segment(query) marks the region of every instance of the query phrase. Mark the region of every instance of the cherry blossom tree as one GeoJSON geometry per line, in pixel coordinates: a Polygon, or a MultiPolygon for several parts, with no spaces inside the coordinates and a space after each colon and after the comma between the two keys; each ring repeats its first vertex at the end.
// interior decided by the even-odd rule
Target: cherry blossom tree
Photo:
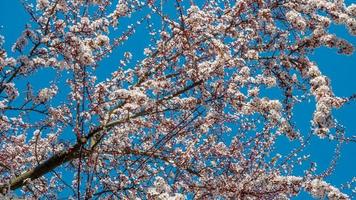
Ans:
{"type": "Polygon", "coordinates": [[[19,197],[53,199],[64,196],[75,199],[288,199],[304,191],[316,198],[351,199],[352,195],[324,180],[333,172],[340,154],[339,144],[335,149],[335,155],[328,169],[319,174],[317,167],[305,151],[312,137],[338,144],[355,141],[354,136],[346,137],[344,128],[333,116],[333,111],[353,101],[356,96],[339,97],[334,94],[330,80],[320,71],[317,63],[310,58],[310,53],[320,47],[336,48],[339,54],[353,54],[353,45],[329,31],[331,24],[345,25],[351,35],[356,35],[356,4],[347,5],[341,0],[208,0],[204,1],[104,0],[23,0],[24,10],[32,17],[11,50],[4,48],[5,38],[0,38],[0,192],[3,198],[19,197]],[[295,124],[294,109],[296,105],[311,100],[316,104],[308,132],[303,131],[295,124]],[[121,48],[142,26],[150,38],[150,45],[143,49],[138,59],[134,52],[126,52],[121,48]],[[36,81],[41,79],[40,70],[48,70],[55,75],[46,87],[36,88],[36,81]],[[280,151],[276,144],[280,138],[287,138],[293,149],[287,152],[280,151]],[[109,56],[122,56],[121,61],[110,66],[100,65],[109,56]],[[102,67],[112,69],[110,76],[99,81],[99,71],[102,67]],[[174,4],[175,11],[165,11],[165,4],[174,4]]]}

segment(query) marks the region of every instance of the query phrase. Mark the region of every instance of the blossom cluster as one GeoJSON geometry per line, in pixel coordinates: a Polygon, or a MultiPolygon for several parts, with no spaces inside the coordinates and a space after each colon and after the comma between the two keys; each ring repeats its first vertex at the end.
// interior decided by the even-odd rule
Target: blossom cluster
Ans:
{"type": "Polygon", "coordinates": [[[318,179],[313,179],[305,184],[305,186],[306,190],[310,192],[312,196],[316,198],[321,199],[326,197],[331,200],[343,200],[350,199],[349,196],[346,195],[340,192],[340,190],[336,188],[322,180],[318,179]]]}
{"type": "Polygon", "coordinates": [[[305,21],[301,15],[301,14],[294,10],[292,10],[288,12],[287,11],[286,16],[287,20],[291,23],[291,25],[300,30],[304,30],[305,29],[307,25],[305,21]]]}
{"type": "Polygon", "coordinates": [[[174,194],[170,194],[171,192],[170,186],[168,185],[162,177],[157,177],[152,188],[149,188],[148,195],[149,193],[149,198],[153,198],[159,200],[182,200],[186,198],[181,194],[176,193],[174,194]]]}

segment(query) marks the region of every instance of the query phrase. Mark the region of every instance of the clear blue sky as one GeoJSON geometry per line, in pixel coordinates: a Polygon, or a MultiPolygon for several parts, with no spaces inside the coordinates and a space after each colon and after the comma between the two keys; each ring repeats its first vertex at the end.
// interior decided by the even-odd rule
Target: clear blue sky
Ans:
{"type": "MultiPolygon", "coordinates": [[[[318,50],[311,56],[319,65],[322,72],[330,78],[332,87],[336,95],[343,97],[349,96],[356,92],[356,54],[350,56],[338,55],[334,49],[329,49],[323,48],[318,50]]],[[[0,34],[4,36],[6,41],[5,45],[9,50],[13,43],[21,33],[26,23],[28,23],[29,16],[24,10],[19,0],[0,0],[0,26],[1,24],[0,34]]],[[[328,180],[337,186],[349,180],[356,175],[356,144],[344,144],[342,148],[342,154],[335,172],[328,180]]],[[[315,138],[308,150],[314,160],[317,162],[320,169],[325,169],[329,162],[332,156],[335,142],[330,143],[327,140],[321,141],[315,138]]],[[[355,135],[356,131],[356,101],[335,112],[335,116],[341,124],[345,125],[348,136],[355,135]]],[[[304,103],[296,107],[295,112],[295,117],[299,128],[305,133],[309,132],[310,122],[315,105],[312,103],[304,103]]],[[[145,31],[138,31],[135,37],[137,40],[129,40],[124,48],[138,55],[142,55],[143,47],[149,42],[139,38],[144,38],[145,31]]],[[[117,66],[119,59],[118,55],[113,57],[100,63],[106,67],[100,69],[102,70],[101,76],[108,75],[112,72],[114,66],[110,66],[113,62],[117,66]]],[[[331,30],[339,35],[349,40],[352,44],[356,45],[356,37],[349,36],[346,29],[341,26],[332,26],[331,30]]],[[[286,141],[280,141],[279,147],[284,147],[286,141]]],[[[308,196],[302,195],[297,199],[309,199],[308,196]]],[[[46,80],[46,73],[43,73],[41,80],[46,80]]],[[[348,4],[352,2],[351,0],[345,2],[348,4]]]]}

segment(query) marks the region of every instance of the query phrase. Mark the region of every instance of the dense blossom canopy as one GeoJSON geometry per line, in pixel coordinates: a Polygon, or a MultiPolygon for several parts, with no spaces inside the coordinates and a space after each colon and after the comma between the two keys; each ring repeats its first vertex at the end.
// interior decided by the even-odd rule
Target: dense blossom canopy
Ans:
{"type": "Polygon", "coordinates": [[[342,127],[333,117],[332,112],[353,100],[356,96],[340,97],[334,95],[329,78],[321,73],[317,64],[309,58],[310,53],[322,46],[337,49],[340,54],[352,55],[353,45],[328,30],[333,23],[346,26],[351,35],[356,35],[356,4],[347,5],[341,0],[209,0],[205,1],[103,0],[31,0],[22,2],[31,19],[11,50],[3,48],[4,38],[0,39],[0,194],[8,197],[23,196],[34,199],[68,197],[79,199],[260,199],[288,199],[305,191],[316,198],[351,199],[350,195],[324,180],[333,172],[339,151],[335,149],[335,159],[324,173],[316,173],[316,166],[303,151],[312,137],[333,142],[355,141],[346,137],[342,127]],[[303,132],[295,125],[293,114],[295,105],[311,99],[316,103],[310,126],[311,134],[303,132]],[[142,50],[143,57],[119,48],[143,26],[152,43],[142,50]],[[38,88],[33,79],[43,69],[56,74],[46,87],[38,88]],[[279,138],[286,138],[296,147],[290,152],[276,152],[276,143],[279,138]],[[100,62],[110,56],[122,56],[121,62],[103,67],[100,62]],[[113,69],[110,77],[99,81],[97,72],[104,67],[113,69]],[[165,11],[165,4],[174,5],[175,10],[165,11]],[[302,173],[295,172],[296,166],[304,168],[302,173]]]}

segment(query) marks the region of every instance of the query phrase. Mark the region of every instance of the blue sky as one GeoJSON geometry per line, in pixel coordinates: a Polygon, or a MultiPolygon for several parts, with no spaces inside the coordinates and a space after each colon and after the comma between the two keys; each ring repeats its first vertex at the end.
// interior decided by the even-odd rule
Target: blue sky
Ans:
{"type": "MultiPolygon", "coordinates": [[[[335,54],[337,50],[333,49],[321,48],[311,55],[312,59],[317,62],[322,72],[330,78],[332,87],[337,96],[346,97],[356,93],[356,54],[349,56],[335,54]]],[[[4,36],[6,41],[5,46],[9,50],[26,25],[28,22],[29,17],[23,8],[19,0],[1,0],[0,3],[0,34],[4,36]]],[[[356,175],[356,144],[351,143],[342,145],[342,153],[334,174],[327,179],[337,186],[349,180],[356,175]]],[[[321,170],[326,168],[332,157],[335,142],[330,142],[326,140],[322,141],[314,137],[312,143],[307,152],[311,154],[313,160],[318,163],[321,170]]],[[[341,109],[334,112],[338,121],[346,127],[346,132],[348,136],[355,135],[356,131],[356,102],[345,106],[341,109]]],[[[294,109],[296,122],[301,131],[307,133],[309,130],[310,122],[315,105],[312,102],[299,105],[294,109]]],[[[142,50],[149,42],[143,39],[146,33],[141,27],[137,32],[134,40],[129,40],[123,48],[127,51],[133,52],[134,56],[137,55],[136,59],[142,56],[142,50]]],[[[105,68],[102,68],[101,78],[105,78],[113,71],[112,64],[118,65],[119,60],[122,55],[124,51],[120,50],[120,52],[113,51],[121,55],[112,57],[101,62],[105,68]]],[[[346,29],[342,26],[332,26],[331,31],[348,40],[356,46],[356,37],[349,36],[346,29]]],[[[41,82],[47,82],[46,78],[49,72],[42,72],[41,82]]],[[[279,145],[279,149],[283,147],[287,141],[280,140],[279,145]]],[[[296,199],[308,199],[308,195],[302,195],[296,199]]],[[[350,0],[345,2],[348,4],[353,1],[350,0]]]]}

